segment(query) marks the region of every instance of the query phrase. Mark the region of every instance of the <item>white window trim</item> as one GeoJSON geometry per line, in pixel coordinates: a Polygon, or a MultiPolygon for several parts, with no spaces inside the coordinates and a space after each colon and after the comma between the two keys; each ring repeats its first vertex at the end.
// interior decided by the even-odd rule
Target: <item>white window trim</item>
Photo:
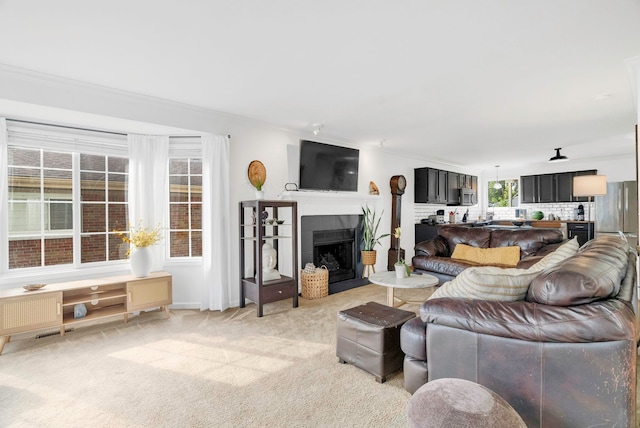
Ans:
{"type": "MultiPolygon", "coordinates": [[[[168,162],[172,159],[199,159],[203,162],[202,147],[202,137],[170,137],[169,142],[169,147],[168,162]]],[[[165,248],[165,263],[175,265],[201,265],[203,256],[175,257],[170,257],[170,239],[168,239],[165,248]]],[[[167,215],[167,231],[169,231],[170,217],[170,196],[167,194],[167,205],[166,209],[167,215]]]]}
{"type": "MultiPolygon", "coordinates": [[[[7,139],[0,139],[0,157],[5,166],[8,164],[7,151],[8,145],[59,152],[73,153],[73,204],[80,203],[80,178],[79,161],[80,153],[123,157],[128,158],[128,148],[126,135],[122,134],[23,122],[7,119],[7,139]]],[[[87,272],[105,274],[120,272],[128,268],[129,260],[117,260],[85,263],[81,263],[80,244],[81,228],[77,227],[73,229],[74,243],[74,262],[70,264],[9,269],[8,238],[8,196],[6,191],[0,205],[0,224],[4,232],[0,240],[2,260],[0,264],[0,285],[11,282],[17,278],[28,276],[33,279],[40,277],[47,282],[61,274],[68,276],[86,276],[87,272]]],[[[0,178],[0,186],[8,187],[6,169],[0,178]]],[[[74,210],[74,225],[80,225],[80,210],[74,210]]]]}

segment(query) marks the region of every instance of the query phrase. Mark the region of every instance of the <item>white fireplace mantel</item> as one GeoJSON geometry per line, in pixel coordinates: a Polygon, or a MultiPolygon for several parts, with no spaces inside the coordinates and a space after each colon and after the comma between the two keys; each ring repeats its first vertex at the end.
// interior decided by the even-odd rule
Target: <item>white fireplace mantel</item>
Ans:
{"type": "Polygon", "coordinates": [[[376,208],[382,203],[382,197],[379,195],[372,195],[353,192],[325,192],[303,191],[284,191],[279,195],[279,199],[296,201],[298,206],[298,216],[311,215],[331,215],[354,214],[362,214],[362,207],[365,206],[376,208]]]}

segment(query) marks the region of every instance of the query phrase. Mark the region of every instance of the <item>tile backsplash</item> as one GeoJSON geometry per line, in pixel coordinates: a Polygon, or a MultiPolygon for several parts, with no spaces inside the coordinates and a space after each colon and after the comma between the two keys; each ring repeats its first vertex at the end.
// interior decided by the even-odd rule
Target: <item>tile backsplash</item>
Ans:
{"type": "MultiPolygon", "coordinates": [[[[415,223],[419,223],[421,219],[428,218],[429,215],[435,215],[437,210],[442,209],[445,211],[445,219],[448,219],[449,212],[455,212],[457,222],[461,222],[464,214],[468,208],[468,221],[473,222],[479,219],[483,220],[487,218],[487,213],[493,213],[493,220],[500,220],[502,219],[509,220],[516,218],[515,209],[526,209],[527,215],[527,219],[531,219],[531,214],[535,211],[541,211],[544,215],[544,220],[549,219],[549,214],[553,214],[557,220],[577,220],[574,217],[574,211],[581,203],[584,207],[586,221],[589,214],[589,205],[587,202],[577,203],[555,203],[533,204],[522,204],[518,207],[490,207],[486,210],[481,210],[479,205],[469,206],[449,206],[434,204],[415,204],[414,218],[415,223]]],[[[592,201],[590,221],[594,219],[595,213],[592,201]]]]}

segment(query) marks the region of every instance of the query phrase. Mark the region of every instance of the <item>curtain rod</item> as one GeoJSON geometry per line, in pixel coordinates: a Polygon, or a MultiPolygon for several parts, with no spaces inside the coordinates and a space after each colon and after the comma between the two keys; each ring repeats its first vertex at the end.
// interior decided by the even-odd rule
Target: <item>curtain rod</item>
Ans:
{"type": "MultiPolygon", "coordinates": [[[[99,130],[86,128],[63,125],[55,125],[47,123],[15,119],[7,119],[7,121],[38,125],[41,125],[55,127],[70,129],[84,131],[96,132],[115,135],[124,136],[128,135],[125,133],[110,131],[99,130]]],[[[202,135],[186,136],[171,136],[170,134],[169,138],[198,138],[202,135]]],[[[229,140],[232,135],[228,135],[229,140]]]]}

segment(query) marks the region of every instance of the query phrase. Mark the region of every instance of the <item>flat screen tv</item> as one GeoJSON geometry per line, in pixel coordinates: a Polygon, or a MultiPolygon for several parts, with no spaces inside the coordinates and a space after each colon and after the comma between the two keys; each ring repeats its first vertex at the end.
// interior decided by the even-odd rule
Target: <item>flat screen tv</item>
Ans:
{"type": "Polygon", "coordinates": [[[339,191],[357,191],[358,183],[359,150],[306,140],[300,140],[300,155],[299,186],[300,190],[339,191]]]}

